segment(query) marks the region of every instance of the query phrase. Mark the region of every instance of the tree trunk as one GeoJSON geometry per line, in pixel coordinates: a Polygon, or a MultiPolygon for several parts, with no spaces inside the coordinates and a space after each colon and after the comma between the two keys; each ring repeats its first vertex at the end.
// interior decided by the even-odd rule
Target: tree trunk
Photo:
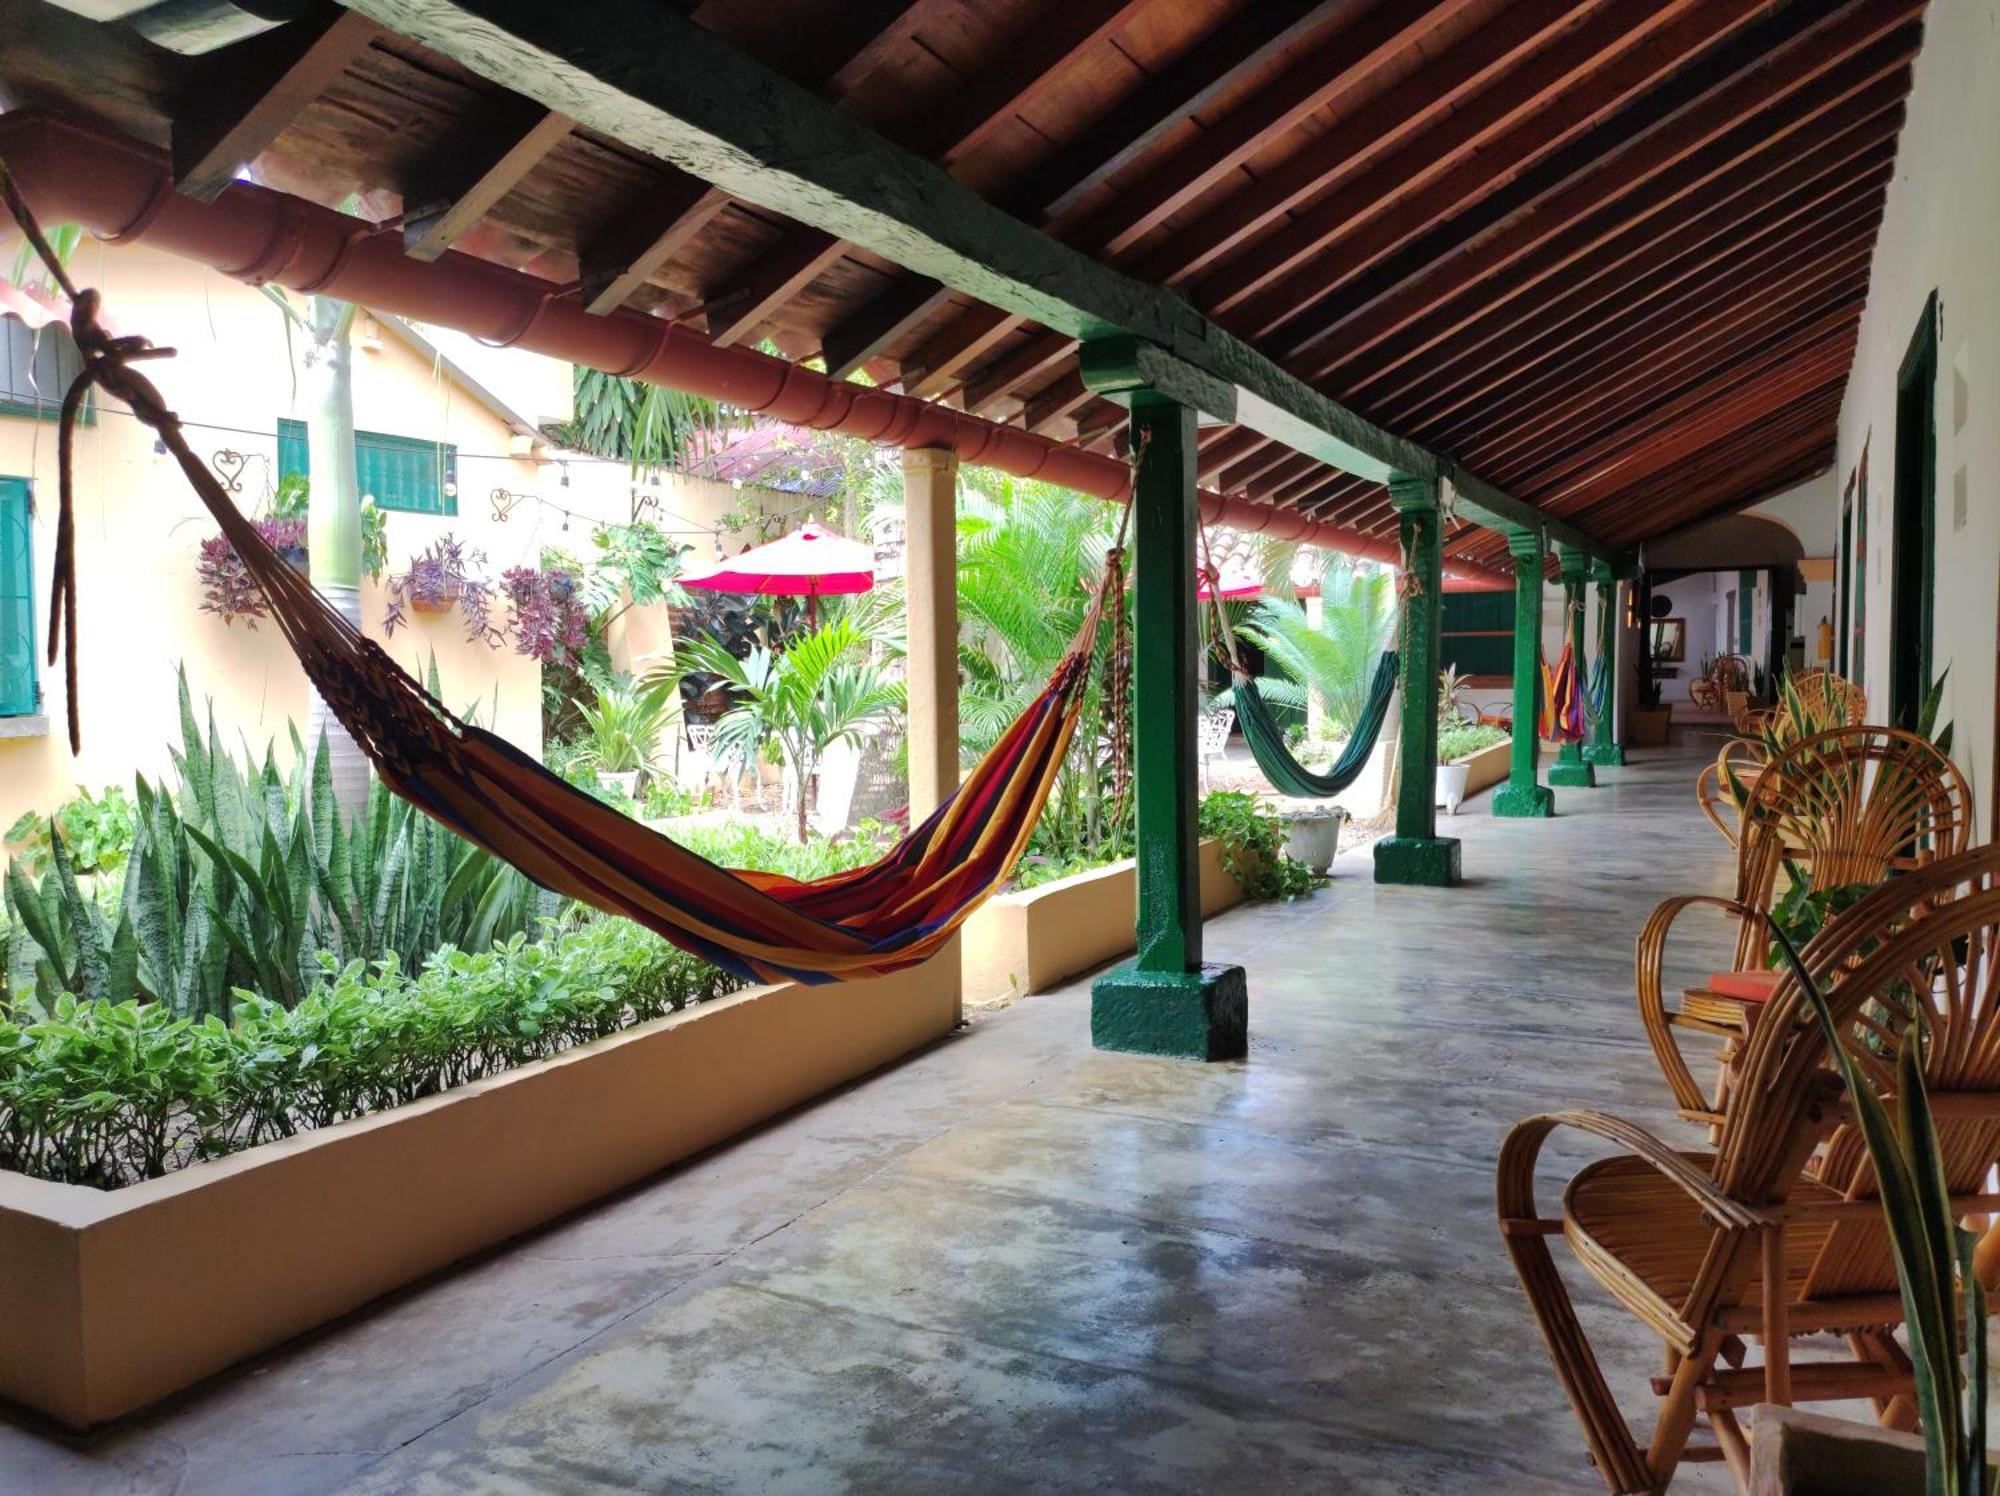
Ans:
{"type": "MultiPolygon", "coordinates": [[[[362,568],[361,515],[355,443],[351,328],[356,308],[351,304],[324,297],[313,297],[309,311],[314,340],[306,358],[302,392],[307,430],[310,472],[308,534],[311,579],[316,589],[352,624],[361,626],[360,587],[362,568]]],[[[351,819],[366,810],[372,767],[362,751],[314,689],[308,719],[307,752],[316,756],[324,736],[335,800],[344,816],[351,819]]]]}

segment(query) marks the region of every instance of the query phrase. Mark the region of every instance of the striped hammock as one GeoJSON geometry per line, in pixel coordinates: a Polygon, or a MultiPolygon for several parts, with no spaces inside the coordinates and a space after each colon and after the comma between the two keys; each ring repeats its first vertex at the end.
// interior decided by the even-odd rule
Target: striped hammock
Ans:
{"type": "Polygon", "coordinates": [[[1560,743],[1580,743],[1585,735],[1584,706],[1572,646],[1567,643],[1553,666],[1544,662],[1541,667],[1543,689],[1539,727],[1544,740],[1560,743]]]}
{"type": "Polygon", "coordinates": [[[244,564],[315,688],[374,765],[386,786],[447,827],[560,894],[635,921],[715,964],[752,980],[836,981],[874,976],[918,964],[939,950],[976,906],[1001,884],[1023,852],[1077,728],[1099,617],[1122,589],[1122,557],[1114,547],[1082,631],[1044,689],[941,806],[876,863],[812,882],[720,867],[570,785],[496,735],[461,720],[335,610],[266,542],[183,438],[178,420],[133,362],[171,354],[136,338],[113,338],[98,321],[98,293],[74,289],[0,169],[7,200],[73,304],[71,324],[84,366],[65,396],[60,429],[60,503],[51,608],[50,658],[65,642],[71,747],[78,746],[72,484],[74,426],[85,395],[94,384],[121,399],[159,436],[244,564]]]}

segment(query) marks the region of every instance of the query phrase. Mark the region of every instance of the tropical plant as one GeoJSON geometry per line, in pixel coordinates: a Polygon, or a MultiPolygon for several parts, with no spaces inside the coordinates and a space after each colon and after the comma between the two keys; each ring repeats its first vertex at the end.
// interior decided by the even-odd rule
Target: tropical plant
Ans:
{"type": "Polygon", "coordinates": [[[1253,795],[1239,792],[1214,792],[1203,799],[1197,812],[1200,835],[1214,838],[1221,844],[1224,866],[1251,901],[1288,900],[1302,897],[1331,880],[1285,852],[1285,834],[1277,819],[1266,812],[1253,795]]]}
{"type": "MultiPolygon", "coordinates": [[[[379,580],[387,564],[386,514],[370,496],[362,496],[359,508],[362,573],[372,579],[379,580]]],[[[269,509],[273,518],[307,520],[310,510],[310,482],[306,473],[290,472],[280,477],[272,494],[269,509]]]]}
{"type": "Polygon", "coordinates": [[[174,754],[178,782],[171,794],[137,777],[133,843],[115,905],[79,884],[59,830],[50,839],[52,868],[37,881],[20,861],[10,865],[4,887],[8,919],[28,938],[12,941],[10,985],[31,988],[47,1004],[63,993],[110,1000],[156,1002],[179,1016],[230,1015],[238,989],[249,989],[289,1007],[316,981],[323,959],[377,961],[393,955],[416,965],[445,943],[476,951],[538,925],[562,909],[557,898],[374,783],[364,814],[349,822],[337,809],[326,755],[307,755],[294,732],[294,768],[282,774],[268,749],[261,767],[238,763],[222,745],[211,713],[205,735],[196,722],[183,672],[180,684],[182,742],[174,754]]]}
{"type": "Polygon", "coordinates": [[[613,375],[578,365],[574,369],[573,420],[551,429],[558,443],[590,454],[630,461],[634,473],[684,465],[691,453],[743,420],[739,412],[683,391],[613,375]]]}
{"type": "Polygon", "coordinates": [[[774,741],[795,779],[798,840],[806,841],[808,791],[825,751],[839,742],[857,742],[863,731],[883,721],[903,703],[902,685],[887,678],[874,663],[854,658],[870,643],[848,618],[838,618],[793,641],[780,655],[758,645],[740,660],[714,639],[698,638],[683,642],[678,660],[651,680],[676,683],[689,668],[726,683],[736,703],[717,721],[716,748],[724,756],[740,763],[755,762],[763,742],[774,741]]]}
{"type": "Polygon", "coordinates": [[[60,807],[50,819],[31,812],[22,814],[1,838],[30,875],[39,876],[51,866],[52,829],[63,837],[72,866],[80,876],[113,872],[122,867],[132,844],[134,832],[134,806],[122,788],[115,785],[96,796],[86,789],[60,807]]]}
{"type": "Polygon", "coordinates": [[[1330,565],[1322,576],[1320,619],[1313,625],[1298,608],[1283,602],[1259,602],[1241,630],[1281,674],[1258,682],[1259,691],[1272,705],[1304,707],[1308,691],[1319,698],[1330,722],[1341,735],[1350,734],[1365,710],[1370,685],[1381,653],[1390,646],[1396,623],[1392,579],[1388,572],[1330,565]]]}
{"type": "Polygon", "coordinates": [[[246,994],[231,1022],[176,1013],[165,1004],[95,1000],[68,993],[26,999],[0,1014],[0,1167],[66,1183],[113,1188],[267,1141],[401,1104],[529,1062],[726,993],[741,982],[629,922],[604,920],[533,943],[518,935],[482,954],[442,949],[419,969],[398,961],[321,963],[310,991],[291,1008],[246,994]]]}
{"type": "Polygon", "coordinates": [[[1455,665],[1448,665],[1440,672],[1437,705],[1437,717],[1440,725],[1455,725],[1467,720],[1469,715],[1466,678],[1455,665]]]}
{"type": "Polygon", "coordinates": [[[1986,1293],[1974,1263],[1979,1235],[1962,1227],[1953,1207],[1925,1079],[1925,1018],[1917,1003],[1906,1016],[1895,1060],[1895,1118],[1843,1041],[1830,1006],[1783,927],[1767,919],[1775,946],[1812,1007],[1844,1082],[1871,1160],[1897,1269],[1926,1454],[1926,1490],[1929,1496],[1984,1496],[1990,1489],[1986,1429],[1989,1374],[1986,1293]]]}
{"type": "Polygon", "coordinates": [[[575,703],[586,732],[577,745],[576,761],[604,773],[643,771],[649,774],[657,771],[661,740],[675,725],[679,715],[678,695],[671,679],[640,687],[620,682],[600,691],[593,701],[575,703]]]}

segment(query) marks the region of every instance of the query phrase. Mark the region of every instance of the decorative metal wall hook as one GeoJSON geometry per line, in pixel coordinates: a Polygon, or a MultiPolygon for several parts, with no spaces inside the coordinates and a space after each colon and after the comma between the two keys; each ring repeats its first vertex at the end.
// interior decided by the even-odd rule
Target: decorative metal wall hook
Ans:
{"type": "Polygon", "coordinates": [[[491,490],[490,499],[496,523],[506,523],[510,514],[530,496],[511,492],[499,486],[491,490]]]}
{"type": "Polygon", "coordinates": [[[231,494],[240,494],[243,490],[242,478],[251,460],[249,455],[234,449],[222,448],[213,453],[209,461],[224,489],[231,494]]]}

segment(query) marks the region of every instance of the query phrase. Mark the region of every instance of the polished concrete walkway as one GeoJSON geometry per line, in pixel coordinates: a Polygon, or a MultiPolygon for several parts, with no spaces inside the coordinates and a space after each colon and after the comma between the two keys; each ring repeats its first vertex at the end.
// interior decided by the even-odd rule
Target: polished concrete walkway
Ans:
{"type": "MultiPolygon", "coordinates": [[[[1566,1103],[1608,1108],[1677,1132],[1631,1006],[1631,945],[1644,913],[1665,893],[1723,885],[1727,851],[1693,809],[1693,759],[1655,755],[1587,791],[1561,791],[1554,822],[1494,822],[1476,800],[1448,827],[1464,837],[1468,886],[1454,891],[1375,888],[1364,856],[1344,859],[1334,888],[1303,904],[1240,910],[1210,927],[1210,955],[1249,967],[1253,1045],[1248,1063],[1205,1066],[1092,1052],[1084,984],[980,1017],[955,1039],[681,1171],[386,1303],[84,1445],[0,1423],[0,1491],[46,1493],[745,1491],[1522,1492],[1601,1490],[1516,1289],[1492,1220],[1491,1161],[1509,1122],[1566,1103]]],[[[1593,1295],[1583,1311],[1625,1389],[1656,1368],[1657,1348],[1593,1295]]],[[[1723,1490],[1716,1467],[1688,1470],[1686,1490],[1723,1490]]]]}

